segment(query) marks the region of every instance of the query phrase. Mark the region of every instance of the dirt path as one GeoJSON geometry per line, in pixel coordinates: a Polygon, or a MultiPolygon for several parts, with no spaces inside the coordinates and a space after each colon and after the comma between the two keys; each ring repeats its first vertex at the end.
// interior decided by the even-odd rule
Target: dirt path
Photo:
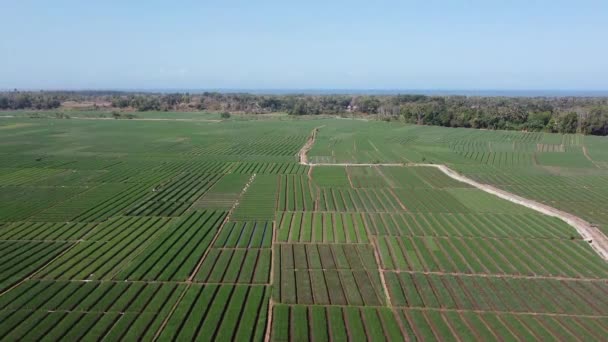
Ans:
{"type": "Polygon", "coordinates": [[[520,196],[503,190],[488,184],[483,184],[460,174],[444,165],[417,163],[363,163],[359,164],[355,163],[308,163],[307,154],[314,144],[317,132],[320,127],[314,129],[309,139],[299,153],[301,164],[311,166],[348,166],[352,167],[357,166],[378,166],[401,167],[405,166],[420,167],[433,167],[438,169],[451,178],[470,185],[478,189],[514,203],[521,205],[546,215],[558,218],[575,228],[578,233],[589,243],[593,250],[597,253],[606,261],[608,261],[608,238],[597,227],[586,221],[574,215],[549,206],[520,196]]]}
{"type": "Polygon", "coordinates": [[[601,168],[591,157],[588,152],[588,150],[586,146],[583,146],[582,148],[584,156],[596,167],[601,168]]]}
{"type": "Polygon", "coordinates": [[[318,130],[325,126],[319,126],[321,127],[317,127],[312,130],[311,134],[305,144],[301,149],[299,152],[299,160],[300,164],[305,165],[310,165],[308,162],[308,157],[307,155],[310,150],[314,144],[318,130]]]}

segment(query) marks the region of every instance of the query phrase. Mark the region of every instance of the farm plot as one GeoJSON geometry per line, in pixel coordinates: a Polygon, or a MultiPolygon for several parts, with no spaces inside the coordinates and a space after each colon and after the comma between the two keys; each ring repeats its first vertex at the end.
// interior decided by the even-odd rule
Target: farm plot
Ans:
{"type": "Polygon", "coordinates": [[[166,325],[159,335],[159,340],[212,340],[223,341],[234,340],[238,341],[251,340],[261,341],[264,336],[266,326],[269,289],[265,286],[225,285],[192,285],[188,289],[169,318],[166,325]]]}
{"type": "Polygon", "coordinates": [[[209,210],[193,212],[181,218],[176,222],[167,226],[153,241],[150,245],[137,256],[113,278],[129,280],[161,280],[166,281],[170,280],[185,281],[194,272],[197,265],[209,247],[226,216],[226,212],[209,210]]]}
{"type": "Polygon", "coordinates": [[[401,329],[397,319],[389,308],[373,307],[308,306],[300,305],[286,305],[280,304],[273,307],[272,341],[294,341],[299,340],[322,341],[346,341],[357,340],[380,341],[398,341],[404,339],[404,333],[401,329]]]}
{"type": "Polygon", "coordinates": [[[317,195],[318,191],[317,187],[310,182],[308,177],[295,175],[285,175],[279,177],[279,185],[278,206],[277,210],[282,211],[314,211],[317,200],[317,195]]]}
{"type": "Polygon", "coordinates": [[[302,242],[325,243],[368,243],[369,241],[366,229],[361,214],[355,213],[329,213],[307,212],[287,212],[278,214],[277,221],[278,226],[277,237],[277,242],[302,242]]]}
{"type": "MultiPolygon", "coordinates": [[[[447,190],[441,189],[395,189],[394,193],[398,199],[408,211],[417,212],[459,213],[462,213],[470,211],[462,203],[447,190]]],[[[482,192],[477,190],[477,192],[482,193],[482,192]]]]}
{"type": "Polygon", "coordinates": [[[71,243],[55,242],[38,242],[16,241],[0,241],[0,249],[1,253],[0,260],[0,291],[4,291],[24,278],[30,275],[43,266],[51,261],[72,245],[71,243]]]}
{"type": "Polygon", "coordinates": [[[578,151],[572,151],[560,153],[536,153],[536,159],[540,165],[549,166],[565,167],[576,168],[593,168],[594,164],[584,156],[582,149],[578,148],[578,151]]]}
{"type": "Polygon", "coordinates": [[[374,235],[407,236],[428,236],[461,237],[515,238],[544,238],[569,239],[576,238],[578,234],[575,229],[564,222],[556,218],[529,213],[525,214],[460,213],[422,213],[368,213],[363,215],[364,222],[370,233],[374,235]]]}
{"type": "Polygon", "coordinates": [[[350,187],[350,183],[346,171],[344,167],[339,167],[326,166],[320,167],[313,168],[312,173],[312,178],[316,184],[320,187],[350,187]]]}
{"type": "Polygon", "coordinates": [[[275,248],[274,256],[275,274],[274,284],[277,284],[273,292],[274,299],[279,303],[292,304],[322,304],[345,305],[384,305],[386,301],[373,251],[370,245],[328,244],[286,244],[275,248]]]}
{"type": "Polygon", "coordinates": [[[169,226],[169,219],[157,217],[135,218],[120,217],[101,224],[90,237],[78,244],[46,267],[37,274],[37,278],[48,279],[78,279],[82,280],[103,279],[110,279],[140,253],[165,229],[169,226]]]}
{"type": "Polygon", "coordinates": [[[608,268],[571,226],[496,198],[447,177],[436,168],[407,166],[407,162],[440,163],[475,179],[566,210],[597,223],[607,222],[608,176],[602,167],[604,140],[588,145],[587,138],[536,133],[482,131],[317,118],[286,123],[270,120],[181,123],[126,120],[53,120],[52,125],[30,119],[0,135],[0,262],[0,340],[265,340],[446,340],[563,340],[586,341],[604,340],[608,332],[608,268]],[[297,163],[298,153],[313,128],[321,126],[309,160],[404,164],[400,166],[305,166],[297,163]],[[593,163],[578,168],[580,156],[593,163]]]}
{"type": "Polygon", "coordinates": [[[608,303],[605,299],[608,292],[608,285],[602,281],[561,280],[553,278],[526,278],[491,276],[456,276],[441,274],[428,274],[413,272],[385,272],[385,277],[390,298],[393,306],[408,307],[501,312],[544,313],[596,316],[605,316],[608,311],[608,303]],[[588,298],[598,298],[593,300],[588,298]]]}
{"type": "Polygon", "coordinates": [[[185,285],[156,283],[152,284],[125,282],[58,282],[29,280],[4,296],[0,297],[0,338],[8,340],[38,340],[43,339],[54,340],[70,338],[86,340],[151,340],[180,295],[186,289],[185,285]]]}
{"type": "Polygon", "coordinates": [[[605,278],[608,274],[604,261],[597,257],[585,241],[578,240],[540,239],[533,240],[527,239],[456,238],[430,237],[404,237],[384,236],[377,239],[378,248],[383,268],[389,270],[477,274],[489,273],[494,274],[540,276],[553,276],[579,278],[605,278]]]}
{"type": "Polygon", "coordinates": [[[485,313],[426,310],[417,310],[403,309],[397,313],[399,320],[410,338],[420,340],[451,340],[455,338],[462,340],[494,340],[498,339],[513,340],[559,340],[563,339],[572,340],[596,340],[605,333],[606,329],[601,326],[605,324],[603,318],[537,315],[501,313],[485,313]]]}
{"type": "Polygon", "coordinates": [[[31,184],[32,183],[39,182],[65,172],[67,170],[59,169],[37,168],[24,168],[20,169],[16,168],[2,168],[0,171],[0,186],[15,186],[31,184]]]}
{"type": "MultiPolygon", "coordinates": [[[[392,187],[399,188],[429,188],[432,186],[421,178],[420,177],[419,172],[416,172],[417,168],[411,167],[380,167],[379,169],[383,175],[385,175],[389,181],[392,187]]],[[[443,175],[442,178],[447,178],[447,176],[443,175]]],[[[424,168],[424,170],[430,169],[432,168],[424,168]]]]}
{"type": "Polygon", "coordinates": [[[218,181],[199,199],[194,204],[194,208],[208,208],[229,210],[240,196],[243,189],[251,177],[250,175],[244,174],[226,174],[218,181]]]}
{"type": "Polygon", "coordinates": [[[196,274],[194,278],[196,282],[211,283],[267,284],[270,282],[271,252],[271,248],[211,248],[202,263],[200,269],[196,274]]]}
{"type": "MultiPolygon", "coordinates": [[[[130,206],[148,196],[149,192],[149,184],[142,183],[144,184],[135,184],[120,192],[113,195],[101,202],[99,202],[95,199],[91,198],[91,202],[95,203],[95,206],[89,205],[89,209],[82,212],[72,220],[74,221],[83,222],[100,222],[116,216],[123,215],[130,206]]],[[[75,201],[74,207],[78,207],[78,205],[75,201]]]]}
{"type": "Polygon", "coordinates": [[[270,221],[240,221],[238,222],[227,222],[222,228],[213,247],[222,248],[271,248],[273,231],[273,223],[270,221]]]}
{"type": "Polygon", "coordinates": [[[153,189],[154,194],[143,203],[137,205],[126,214],[130,216],[180,216],[221,177],[217,175],[186,174],[181,174],[166,184],[161,184],[153,189]]]}
{"type": "Polygon", "coordinates": [[[47,209],[36,214],[29,219],[33,221],[54,222],[64,222],[76,220],[81,215],[86,212],[91,208],[100,206],[105,202],[114,198],[134,187],[118,183],[120,184],[108,184],[100,185],[79,194],[65,201],[63,201],[47,209]]]}
{"type": "Polygon", "coordinates": [[[0,241],[5,240],[50,241],[76,241],[82,238],[93,229],[97,225],[94,223],[56,223],[34,222],[14,222],[0,227],[0,241]]]}
{"type": "Polygon", "coordinates": [[[23,221],[38,213],[55,205],[59,202],[63,201],[87,190],[86,188],[78,187],[0,187],[0,221],[8,222],[15,221],[23,221]]]}
{"type": "Polygon", "coordinates": [[[276,175],[256,175],[249,187],[245,192],[235,209],[232,216],[232,220],[272,220],[275,214],[278,186],[278,180],[276,175]]]}
{"type": "Polygon", "coordinates": [[[407,210],[403,204],[391,189],[355,189],[333,188],[323,188],[320,192],[319,206],[318,211],[360,212],[390,212],[407,210]]]}
{"type": "Polygon", "coordinates": [[[347,176],[353,188],[374,188],[389,187],[387,180],[377,167],[346,167],[347,176]]]}
{"type": "Polygon", "coordinates": [[[307,174],[309,168],[310,167],[295,163],[267,163],[245,162],[240,162],[242,163],[237,163],[232,171],[233,173],[256,174],[275,174],[302,175],[307,174]]]}

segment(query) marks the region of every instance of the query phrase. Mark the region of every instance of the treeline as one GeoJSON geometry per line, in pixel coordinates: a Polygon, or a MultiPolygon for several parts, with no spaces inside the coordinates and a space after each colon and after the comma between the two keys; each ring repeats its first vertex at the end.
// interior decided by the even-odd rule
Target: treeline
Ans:
{"type": "Polygon", "coordinates": [[[608,97],[483,97],[461,96],[391,95],[366,96],[362,95],[259,95],[255,94],[207,92],[195,94],[183,93],[166,94],[162,93],[145,93],[105,91],[59,92],[14,92],[0,93],[0,109],[53,109],[68,101],[93,104],[94,108],[98,108],[97,104],[126,111],[189,111],[200,110],[217,112],[258,114],[282,112],[294,115],[362,115],[373,116],[383,120],[395,120],[423,125],[535,131],[608,135],[608,97]]]}
{"type": "Polygon", "coordinates": [[[64,97],[44,93],[16,92],[12,92],[8,93],[4,93],[0,94],[0,110],[4,110],[35,109],[42,110],[59,108],[65,99],[64,97]]]}
{"type": "Polygon", "coordinates": [[[317,115],[322,114],[341,115],[358,114],[375,116],[383,120],[395,120],[424,125],[494,129],[538,131],[608,135],[608,98],[600,97],[537,97],[533,98],[519,97],[484,97],[405,95],[378,96],[326,95],[264,95],[206,92],[201,94],[140,94],[114,95],[111,100],[114,107],[141,110],[199,110],[254,114],[284,112],[293,115],[317,115]]]}

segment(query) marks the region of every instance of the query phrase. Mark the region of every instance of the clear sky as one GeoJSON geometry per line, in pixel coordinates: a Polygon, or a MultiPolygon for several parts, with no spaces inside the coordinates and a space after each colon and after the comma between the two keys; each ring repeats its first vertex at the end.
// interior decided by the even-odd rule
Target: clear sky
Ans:
{"type": "Polygon", "coordinates": [[[608,0],[443,0],[347,0],[233,0],[209,1],[105,0],[101,1],[39,0],[0,0],[0,88],[59,89],[135,89],[182,89],[225,88],[280,89],[545,89],[608,90],[608,0]]]}

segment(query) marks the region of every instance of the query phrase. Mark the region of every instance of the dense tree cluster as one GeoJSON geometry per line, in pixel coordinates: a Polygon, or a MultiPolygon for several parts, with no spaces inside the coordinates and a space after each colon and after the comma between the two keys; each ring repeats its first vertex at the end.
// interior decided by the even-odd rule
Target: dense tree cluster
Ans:
{"type": "Polygon", "coordinates": [[[64,101],[104,103],[117,109],[143,111],[182,111],[201,110],[225,113],[245,113],[256,114],[282,112],[294,115],[316,115],[320,114],[341,115],[369,115],[385,120],[395,120],[424,125],[436,125],[450,127],[462,127],[571,133],[579,132],[585,134],[608,135],[608,97],[483,97],[461,96],[391,95],[315,95],[303,94],[281,95],[261,95],[255,94],[207,92],[195,94],[183,93],[166,94],[105,91],[59,92],[14,92],[0,93],[0,109],[50,109],[59,107],[64,101]]]}
{"type": "Polygon", "coordinates": [[[63,100],[60,96],[54,95],[49,95],[44,93],[14,92],[0,94],[0,110],[5,109],[17,110],[20,109],[39,109],[37,110],[54,109],[60,107],[63,100]]]}

